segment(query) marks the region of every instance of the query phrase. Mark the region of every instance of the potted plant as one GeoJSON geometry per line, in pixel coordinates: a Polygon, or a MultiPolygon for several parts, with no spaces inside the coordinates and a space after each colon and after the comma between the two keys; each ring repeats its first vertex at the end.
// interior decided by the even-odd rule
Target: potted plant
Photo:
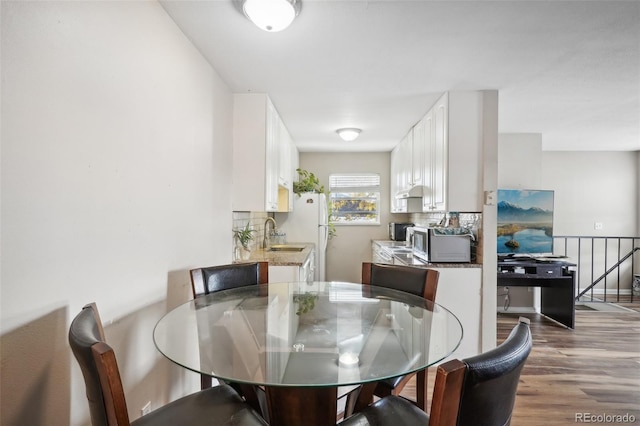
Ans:
{"type": "Polygon", "coordinates": [[[239,251],[240,259],[247,260],[250,256],[250,244],[254,237],[253,234],[255,230],[250,228],[249,224],[248,222],[244,228],[233,230],[236,240],[240,243],[240,247],[236,247],[239,251]]]}
{"type": "Polygon", "coordinates": [[[324,186],[320,184],[319,180],[313,173],[303,169],[297,167],[296,171],[298,174],[298,181],[293,182],[293,187],[294,193],[299,195],[306,192],[317,193],[325,193],[324,186]]]}

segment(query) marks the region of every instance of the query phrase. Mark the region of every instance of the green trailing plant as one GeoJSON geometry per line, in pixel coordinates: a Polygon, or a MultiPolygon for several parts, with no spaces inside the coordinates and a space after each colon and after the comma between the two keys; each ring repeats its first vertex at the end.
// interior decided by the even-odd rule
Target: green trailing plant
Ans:
{"type": "Polygon", "coordinates": [[[293,302],[298,304],[298,308],[296,312],[298,316],[308,312],[315,308],[315,302],[318,297],[316,294],[304,293],[306,294],[293,295],[293,302]]]}
{"type": "Polygon", "coordinates": [[[245,227],[240,229],[233,230],[235,237],[245,249],[249,250],[249,244],[253,239],[253,233],[257,231],[250,228],[249,223],[247,223],[245,227]]]}

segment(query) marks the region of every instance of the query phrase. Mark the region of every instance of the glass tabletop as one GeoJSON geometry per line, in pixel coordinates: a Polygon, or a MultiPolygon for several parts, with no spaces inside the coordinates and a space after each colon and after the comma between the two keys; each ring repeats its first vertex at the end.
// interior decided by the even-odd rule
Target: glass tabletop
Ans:
{"type": "Polygon", "coordinates": [[[443,360],[457,348],[462,338],[462,327],[455,315],[443,307],[411,294],[380,287],[340,282],[294,282],[246,286],[218,292],[199,297],[172,310],[159,320],[153,332],[154,344],[164,356],[185,368],[223,380],[267,386],[344,386],[376,381],[417,371],[443,360]]]}

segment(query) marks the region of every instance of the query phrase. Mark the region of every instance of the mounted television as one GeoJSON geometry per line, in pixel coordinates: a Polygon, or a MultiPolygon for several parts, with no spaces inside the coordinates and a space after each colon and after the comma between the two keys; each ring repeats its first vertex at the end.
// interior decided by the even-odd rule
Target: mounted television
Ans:
{"type": "Polygon", "coordinates": [[[551,255],[553,251],[553,222],[554,190],[532,190],[498,189],[497,194],[497,249],[498,255],[505,255],[512,254],[538,256],[551,255]]]}

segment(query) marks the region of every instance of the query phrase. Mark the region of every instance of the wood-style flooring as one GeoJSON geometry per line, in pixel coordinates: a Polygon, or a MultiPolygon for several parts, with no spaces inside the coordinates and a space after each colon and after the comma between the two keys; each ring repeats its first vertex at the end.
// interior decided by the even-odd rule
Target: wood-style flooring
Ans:
{"type": "MultiPolygon", "coordinates": [[[[632,303],[618,303],[635,311],[628,312],[606,312],[594,310],[576,310],[576,329],[568,329],[538,314],[499,314],[497,324],[498,333],[497,343],[502,342],[517,322],[520,315],[530,318],[533,338],[533,349],[522,372],[511,426],[548,426],[577,424],[588,417],[595,424],[640,424],[640,303],[637,299],[632,303]],[[635,417],[635,422],[616,421],[626,415],[635,417]],[[595,416],[607,416],[601,419],[595,416]]],[[[414,399],[415,387],[411,383],[403,392],[404,396],[414,399]]],[[[435,369],[429,373],[430,389],[433,385],[435,369]]]]}

